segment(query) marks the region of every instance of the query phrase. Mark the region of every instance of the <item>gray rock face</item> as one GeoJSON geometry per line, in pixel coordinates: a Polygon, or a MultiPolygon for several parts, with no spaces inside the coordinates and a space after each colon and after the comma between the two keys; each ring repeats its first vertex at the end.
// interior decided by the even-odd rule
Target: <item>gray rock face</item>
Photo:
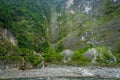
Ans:
{"type": "Polygon", "coordinates": [[[5,39],[10,41],[13,45],[17,45],[17,40],[13,34],[8,30],[4,28],[0,27],[0,39],[5,39]]]}
{"type": "MultiPolygon", "coordinates": [[[[58,34],[61,33],[65,33],[65,35],[63,35],[62,39],[65,38],[63,41],[63,43],[64,49],[68,48],[69,49],[77,49],[84,48],[90,46],[105,46],[110,47],[113,49],[114,49],[119,45],[120,37],[117,35],[120,35],[119,29],[120,23],[119,25],[120,20],[118,18],[116,19],[110,20],[107,18],[111,16],[104,15],[106,14],[105,10],[103,9],[108,9],[105,7],[107,7],[106,5],[110,6],[111,5],[120,5],[120,1],[118,0],[104,1],[106,0],[65,0],[67,1],[62,1],[58,3],[60,4],[56,6],[56,8],[57,14],[61,14],[58,16],[57,17],[57,24],[59,25],[58,30],[58,34]],[[99,20],[100,17],[104,19],[99,20]],[[106,22],[104,21],[106,18],[106,22]],[[63,29],[63,30],[60,29],[64,28],[63,29]],[[105,17],[103,16],[107,16],[105,17]],[[105,22],[102,22],[103,21],[105,22]]],[[[111,18],[113,18],[112,16],[111,18]]]]}
{"type": "Polygon", "coordinates": [[[119,22],[120,20],[116,20],[116,21],[111,22],[108,24],[95,28],[87,33],[89,33],[86,37],[85,35],[87,43],[88,41],[92,43],[89,43],[95,46],[105,46],[112,47],[114,50],[116,46],[117,47],[116,45],[118,45],[120,39],[119,34],[120,34],[118,30],[119,30],[119,26],[120,26],[119,22]]]}

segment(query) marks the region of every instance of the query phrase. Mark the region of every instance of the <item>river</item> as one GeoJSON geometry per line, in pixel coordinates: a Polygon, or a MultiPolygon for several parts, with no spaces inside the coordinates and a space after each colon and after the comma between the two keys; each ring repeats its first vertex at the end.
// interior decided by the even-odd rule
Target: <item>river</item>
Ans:
{"type": "Polygon", "coordinates": [[[21,78],[9,79],[6,80],[120,80],[118,79],[113,79],[111,78],[112,79],[108,78],[87,78],[83,77],[85,78],[81,77],[77,78],[79,77],[75,78],[69,77],[62,77],[60,78],[21,78]]]}

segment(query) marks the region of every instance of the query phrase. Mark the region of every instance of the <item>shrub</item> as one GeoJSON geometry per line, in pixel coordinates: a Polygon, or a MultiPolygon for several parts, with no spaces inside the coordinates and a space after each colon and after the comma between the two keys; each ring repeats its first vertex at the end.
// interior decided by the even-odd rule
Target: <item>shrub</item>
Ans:
{"type": "Polygon", "coordinates": [[[20,52],[20,56],[29,56],[33,55],[33,50],[32,50],[25,48],[20,48],[21,54],[20,52]]]}
{"type": "Polygon", "coordinates": [[[46,62],[54,63],[58,63],[62,62],[63,58],[63,56],[59,53],[51,49],[49,49],[48,52],[43,55],[44,58],[46,62]]]}
{"type": "Polygon", "coordinates": [[[2,61],[2,60],[10,62],[11,61],[17,62],[21,61],[22,56],[21,58],[21,56],[0,56],[0,61],[2,61]]]}
{"type": "Polygon", "coordinates": [[[33,55],[31,56],[27,56],[24,58],[28,61],[30,61],[30,63],[34,66],[38,66],[36,65],[40,64],[43,59],[43,57],[38,55],[33,55]]]}
{"type": "Polygon", "coordinates": [[[89,49],[85,48],[84,49],[76,50],[73,56],[72,55],[72,60],[69,62],[73,65],[77,65],[82,66],[86,65],[90,63],[90,59],[89,59],[82,54],[84,53],[89,49]]]}
{"type": "MultiPolygon", "coordinates": [[[[101,66],[115,66],[113,64],[116,64],[117,62],[114,62],[114,57],[111,55],[112,53],[110,53],[110,51],[107,48],[106,46],[101,46],[101,47],[99,46],[99,47],[96,47],[97,50],[99,54],[99,56],[97,56],[97,60],[96,60],[100,66],[101,65],[101,66]],[[101,54],[102,56],[100,57],[101,54]],[[102,58],[101,58],[102,57],[102,58]]],[[[116,54],[114,54],[116,56],[116,54]]],[[[118,56],[117,56],[118,57],[118,56]]]]}

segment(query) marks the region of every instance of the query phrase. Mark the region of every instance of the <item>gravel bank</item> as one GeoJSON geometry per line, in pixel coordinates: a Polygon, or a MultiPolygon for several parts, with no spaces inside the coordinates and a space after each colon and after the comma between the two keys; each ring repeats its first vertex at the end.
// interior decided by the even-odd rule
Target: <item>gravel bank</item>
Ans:
{"type": "Polygon", "coordinates": [[[104,68],[98,67],[100,68],[90,67],[61,67],[53,68],[49,67],[47,68],[37,69],[27,70],[21,71],[23,70],[3,70],[5,71],[0,70],[0,79],[15,78],[23,78],[38,77],[92,77],[107,78],[120,78],[120,68],[104,68]]]}

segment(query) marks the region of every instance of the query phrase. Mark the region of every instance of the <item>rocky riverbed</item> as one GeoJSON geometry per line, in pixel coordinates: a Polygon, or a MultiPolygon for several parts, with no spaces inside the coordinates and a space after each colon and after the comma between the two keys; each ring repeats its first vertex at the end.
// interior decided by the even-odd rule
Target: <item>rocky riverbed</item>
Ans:
{"type": "Polygon", "coordinates": [[[33,77],[31,78],[36,77],[89,77],[104,78],[120,78],[120,68],[115,68],[99,67],[53,67],[55,68],[51,67],[48,67],[40,69],[24,70],[18,70],[14,69],[10,70],[0,70],[0,79],[16,78],[29,78],[33,77]]]}

